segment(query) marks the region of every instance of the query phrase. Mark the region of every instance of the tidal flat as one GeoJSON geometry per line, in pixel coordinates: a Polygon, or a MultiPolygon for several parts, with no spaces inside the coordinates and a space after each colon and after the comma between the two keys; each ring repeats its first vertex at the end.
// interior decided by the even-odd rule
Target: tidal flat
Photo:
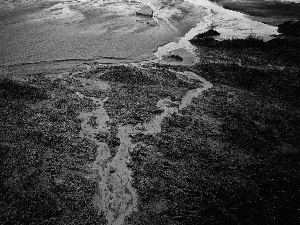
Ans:
{"type": "MultiPolygon", "coordinates": [[[[181,36],[188,28],[196,26],[197,22],[201,16],[201,11],[187,4],[169,6],[164,10],[160,10],[155,18],[145,18],[136,16],[135,12],[143,6],[143,1],[102,1],[39,1],[23,3],[19,1],[10,7],[0,9],[1,13],[0,22],[0,26],[1,30],[0,37],[2,43],[1,48],[0,65],[8,65],[26,63],[59,61],[86,60],[104,60],[107,58],[112,58],[120,61],[124,60],[139,61],[153,58],[153,53],[159,46],[176,39],[181,36]],[[180,16],[180,21],[174,22],[174,26],[167,23],[165,17],[170,17],[175,14],[180,16]]],[[[161,7],[162,3],[156,7],[161,7]]]]}
{"type": "MultiPolygon", "coordinates": [[[[277,27],[250,20],[246,15],[225,9],[206,0],[199,5],[192,5],[193,0],[110,1],[100,7],[103,1],[89,1],[49,1],[32,5],[36,1],[7,1],[1,10],[13,13],[1,14],[1,28],[8,32],[12,29],[20,35],[15,37],[6,33],[0,34],[11,45],[5,47],[8,52],[21,37],[33,38],[31,45],[15,55],[2,55],[5,65],[0,65],[0,221],[4,224],[76,224],[131,225],[254,224],[300,224],[300,125],[300,65],[299,38],[277,33],[277,27]],[[142,53],[136,52],[137,57],[119,56],[116,52],[101,58],[79,58],[93,52],[95,47],[88,37],[109,37],[122,33],[128,35],[144,35],[161,29],[163,35],[170,31],[176,33],[165,45],[153,47],[155,51],[148,55],[148,48],[140,49],[142,53]],[[153,9],[153,17],[137,17],[132,13],[143,4],[153,9]],[[64,46],[59,41],[70,40],[70,49],[58,49],[48,53],[52,38],[58,47],[64,46]],[[221,38],[206,37],[207,29],[217,29],[221,38]],[[84,44],[78,46],[69,38],[73,34],[75,39],[82,35],[84,44]],[[35,44],[44,35],[49,36],[45,43],[35,44]],[[67,58],[64,54],[78,56],[78,58],[67,58]],[[30,53],[30,47],[40,53],[30,53]],[[198,17],[199,23],[190,21],[198,17]]],[[[142,43],[136,43],[137,39],[131,40],[134,46],[151,45],[151,40],[142,38],[142,43]]],[[[130,43],[122,39],[124,46],[130,43]]],[[[120,53],[128,54],[119,48],[120,53]]]]}

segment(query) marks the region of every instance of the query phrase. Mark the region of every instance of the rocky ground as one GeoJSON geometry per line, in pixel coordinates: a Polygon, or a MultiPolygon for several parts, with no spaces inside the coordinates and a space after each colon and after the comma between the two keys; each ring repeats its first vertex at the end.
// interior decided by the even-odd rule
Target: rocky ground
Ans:
{"type": "MultiPolygon", "coordinates": [[[[46,62],[0,67],[0,182],[0,224],[142,224],[183,224],[300,224],[300,166],[299,162],[300,136],[300,118],[299,37],[281,35],[265,43],[261,37],[251,34],[244,40],[238,39],[218,41],[210,38],[212,31],[195,37],[191,42],[198,58],[197,63],[190,65],[180,52],[188,52],[189,48],[183,49],[188,39],[170,44],[178,51],[170,51],[169,55],[159,54],[165,62],[159,61],[106,65],[94,61],[46,62]],[[182,48],[176,48],[178,42],[182,48]]],[[[151,0],[151,4],[170,10],[173,4],[181,4],[183,1],[162,1],[158,6],[151,0]]],[[[189,20],[179,13],[168,20],[176,26],[176,21],[189,20]]],[[[92,15],[79,5],[77,9],[86,15],[92,15]]],[[[87,24],[93,24],[93,15],[87,24]]],[[[187,57],[194,57],[192,53],[187,57]]]]}
{"type": "Polygon", "coordinates": [[[236,1],[228,0],[212,0],[221,5],[225,8],[241,12],[246,14],[250,16],[254,20],[273,25],[278,25],[288,20],[295,19],[300,19],[299,9],[300,11],[300,5],[298,0],[263,0],[259,1],[251,0],[234,0],[236,1]]]}
{"type": "MultiPolygon", "coordinates": [[[[115,157],[120,141],[117,135],[117,127],[121,124],[135,124],[148,121],[164,111],[156,107],[157,100],[167,97],[175,101],[180,99],[190,89],[195,88],[195,84],[186,83],[176,78],[176,75],[165,68],[154,64],[139,68],[135,66],[102,66],[91,69],[87,72],[79,71],[63,75],[53,76],[46,74],[35,74],[27,75],[24,82],[1,77],[1,153],[3,157],[1,163],[1,220],[6,224],[43,224],[95,224],[104,223],[105,217],[97,209],[93,203],[98,190],[97,179],[92,178],[94,173],[88,165],[93,163],[97,157],[96,144],[83,137],[79,137],[82,121],[79,117],[81,112],[94,110],[96,106],[88,98],[80,99],[76,93],[81,93],[88,97],[103,99],[108,98],[105,104],[105,108],[110,118],[110,131],[108,135],[97,134],[97,138],[109,146],[111,153],[111,158],[115,157]],[[98,86],[97,81],[102,82],[98,86]]],[[[95,123],[92,117],[88,123],[95,123]]]]}
{"type": "Polygon", "coordinates": [[[133,146],[130,153],[131,159],[129,166],[133,172],[133,185],[138,195],[138,210],[125,219],[125,224],[298,224],[300,220],[299,159],[300,140],[299,81],[299,48],[290,40],[276,40],[266,43],[254,38],[249,39],[217,42],[207,39],[197,44],[200,62],[193,66],[173,66],[157,64],[113,66],[93,66],[87,70],[75,71],[61,75],[31,74],[21,81],[12,80],[8,77],[1,80],[0,94],[1,126],[1,221],[6,224],[106,224],[105,213],[95,207],[94,200],[98,192],[97,179],[89,166],[97,157],[96,145],[88,139],[79,137],[82,120],[78,117],[80,113],[92,111],[96,107],[90,99],[80,99],[76,93],[80,92],[86,96],[105,99],[104,107],[111,120],[109,134],[104,136],[99,133],[99,140],[108,144],[113,158],[121,141],[117,135],[118,125],[146,123],[163,112],[156,104],[159,99],[168,98],[174,102],[179,101],[187,91],[195,88],[200,84],[187,82],[178,78],[173,71],[192,71],[212,82],[214,86],[203,93],[184,109],[163,120],[161,132],[154,134],[140,133],[130,136],[133,146]],[[277,54],[284,49],[286,54],[277,54]]]}

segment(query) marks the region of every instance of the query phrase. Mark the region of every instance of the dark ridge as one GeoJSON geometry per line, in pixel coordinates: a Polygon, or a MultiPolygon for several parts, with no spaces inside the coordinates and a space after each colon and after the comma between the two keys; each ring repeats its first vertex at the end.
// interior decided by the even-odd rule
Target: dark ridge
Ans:
{"type": "Polygon", "coordinates": [[[295,106],[300,106],[300,79],[297,73],[290,73],[286,71],[266,71],[254,68],[249,68],[245,67],[235,64],[204,64],[195,66],[198,71],[202,71],[202,76],[214,83],[222,84],[244,89],[250,91],[263,95],[272,97],[277,99],[281,99],[290,103],[295,106]]]}
{"type": "Polygon", "coordinates": [[[250,35],[245,39],[230,39],[219,41],[212,38],[206,38],[189,41],[194,45],[200,47],[205,47],[223,50],[230,50],[254,49],[269,55],[272,56],[278,56],[283,60],[295,64],[299,64],[300,58],[300,40],[297,38],[284,38],[278,37],[268,41],[264,42],[260,37],[254,35],[250,35]]]}
{"type": "Polygon", "coordinates": [[[220,35],[220,33],[213,29],[209,29],[208,31],[201,33],[197,35],[190,40],[191,43],[195,43],[193,42],[197,43],[197,41],[201,40],[201,39],[209,37],[218,36],[220,35]]]}
{"type": "MultiPolygon", "coordinates": [[[[32,65],[46,63],[51,63],[68,62],[90,62],[88,61],[99,59],[97,58],[77,58],[79,59],[73,58],[67,58],[69,59],[65,59],[47,60],[36,61],[28,62],[15,63],[9,64],[4,64],[0,65],[0,67],[15,66],[21,66],[32,65]]],[[[99,57],[102,58],[106,58],[104,57],[99,57]]]]}
{"type": "Polygon", "coordinates": [[[100,74],[100,79],[113,82],[118,82],[131,85],[153,85],[158,83],[143,71],[128,67],[129,66],[112,66],[114,67],[109,67],[108,71],[106,67],[99,67],[90,73],[95,74],[100,72],[104,72],[101,76],[100,74]]]}
{"type": "Polygon", "coordinates": [[[0,98],[5,99],[14,100],[18,100],[37,101],[42,100],[47,98],[47,94],[42,90],[33,86],[28,85],[20,83],[17,83],[19,82],[8,79],[4,79],[0,80],[0,98]]]}
{"type": "Polygon", "coordinates": [[[166,57],[166,58],[173,59],[177,61],[183,61],[183,58],[181,56],[172,54],[172,55],[166,57]]]}
{"type": "Polygon", "coordinates": [[[247,14],[251,16],[256,16],[264,18],[274,18],[275,21],[278,18],[284,19],[288,20],[292,18],[296,18],[300,19],[300,5],[299,3],[291,2],[269,1],[264,0],[262,1],[252,0],[244,1],[238,0],[240,1],[222,0],[212,0],[212,1],[217,3],[226,9],[237,11],[247,14]]]}
{"type": "Polygon", "coordinates": [[[298,37],[300,37],[300,21],[298,20],[290,20],[292,21],[287,21],[282,24],[278,25],[278,32],[283,34],[287,36],[298,37]]]}
{"type": "Polygon", "coordinates": [[[190,40],[191,43],[197,46],[216,48],[229,49],[236,49],[255,48],[263,50],[265,49],[286,48],[291,48],[298,49],[298,53],[300,50],[300,41],[299,39],[291,38],[275,38],[266,42],[261,39],[260,37],[254,35],[250,35],[245,39],[228,39],[220,41],[216,40],[212,38],[194,39],[190,40]]]}
{"type": "MultiPolygon", "coordinates": [[[[233,48],[237,49],[250,48],[265,47],[266,45],[264,41],[259,37],[254,35],[249,35],[247,38],[243,39],[228,39],[220,41],[214,39],[210,37],[197,38],[199,37],[198,35],[188,41],[190,41],[193,45],[199,46],[210,47],[231,49],[233,48]]],[[[200,36],[202,35],[201,33],[200,36]]]]}

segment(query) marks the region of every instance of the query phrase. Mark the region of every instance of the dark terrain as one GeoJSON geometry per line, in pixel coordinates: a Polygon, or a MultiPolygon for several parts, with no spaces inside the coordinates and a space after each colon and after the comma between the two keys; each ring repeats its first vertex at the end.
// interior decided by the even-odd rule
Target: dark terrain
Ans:
{"type": "Polygon", "coordinates": [[[248,15],[252,16],[252,19],[276,26],[276,25],[280,24],[285,21],[292,19],[300,19],[300,4],[298,3],[285,1],[285,2],[278,1],[260,0],[261,1],[253,0],[239,0],[235,1],[229,0],[212,0],[221,5],[225,8],[244,13],[248,15]]]}
{"type": "Polygon", "coordinates": [[[214,87],[206,92],[179,115],[175,115],[165,121],[163,130],[159,135],[137,137],[135,141],[142,143],[140,149],[133,156],[136,181],[142,207],[132,224],[299,224],[300,220],[300,177],[299,173],[300,129],[299,92],[300,88],[299,65],[299,39],[275,39],[266,43],[255,37],[250,37],[245,40],[217,41],[206,38],[202,43],[198,43],[200,63],[189,68],[213,83],[214,87]]]}
{"type": "MultiPolygon", "coordinates": [[[[127,219],[125,224],[177,224],[300,224],[300,91],[299,38],[277,38],[266,43],[256,37],[250,36],[245,40],[227,40],[220,42],[207,38],[197,42],[199,63],[190,67],[149,64],[140,67],[132,66],[96,66],[86,72],[72,73],[51,79],[44,74],[31,74],[23,81],[14,81],[9,76],[0,80],[0,112],[1,188],[0,217],[1,224],[105,224],[104,216],[96,211],[92,201],[97,189],[96,180],[86,178],[90,172],[86,165],[94,161],[96,154],[95,146],[90,141],[78,137],[80,127],[79,112],[95,107],[89,99],[81,100],[76,95],[77,90],[88,96],[110,99],[104,106],[112,121],[113,127],[119,124],[134,124],[149,120],[161,112],[156,106],[157,100],[167,97],[174,101],[180,99],[186,92],[198,85],[180,81],[168,68],[179,71],[191,70],[215,85],[195,99],[188,107],[164,120],[161,132],[155,135],[133,135],[131,140],[137,144],[131,154],[134,182],[139,198],[139,211],[134,213],[127,219]],[[111,87],[105,91],[87,88],[77,78],[108,81],[111,87]]],[[[104,139],[113,149],[120,144],[113,128],[110,135],[104,139]]]]}

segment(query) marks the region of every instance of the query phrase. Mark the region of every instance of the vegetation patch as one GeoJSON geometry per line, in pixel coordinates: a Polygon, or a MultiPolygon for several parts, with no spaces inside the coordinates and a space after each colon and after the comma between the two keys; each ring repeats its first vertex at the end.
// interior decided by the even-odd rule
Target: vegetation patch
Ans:
{"type": "Polygon", "coordinates": [[[33,86],[19,82],[6,78],[0,80],[0,98],[10,100],[24,100],[36,102],[37,101],[42,100],[47,98],[47,95],[45,91],[33,86]]]}
{"type": "Polygon", "coordinates": [[[299,222],[298,212],[300,203],[298,199],[299,187],[299,169],[298,161],[300,152],[294,153],[281,153],[282,142],[292,143],[296,150],[300,143],[299,134],[300,128],[296,124],[300,116],[293,111],[278,108],[265,102],[260,96],[252,95],[248,92],[226,87],[216,86],[197,99],[180,115],[174,115],[164,121],[162,132],[156,135],[148,135],[135,137],[134,141],[138,144],[132,155],[134,164],[135,182],[140,198],[140,212],[132,216],[130,224],[162,224],[167,222],[171,224],[216,224],[220,223],[233,224],[281,224],[284,220],[294,225],[299,222]],[[154,210],[158,205],[162,207],[160,211],[154,210]]]}
{"type": "MultiPolygon", "coordinates": [[[[191,43],[199,47],[204,47],[217,49],[219,51],[225,50],[227,51],[249,49],[253,49],[256,51],[261,52],[265,54],[269,57],[269,60],[275,56],[279,57],[285,61],[296,64],[300,59],[300,42],[298,38],[275,38],[265,42],[258,36],[253,35],[249,35],[246,39],[228,39],[220,41],[208,37],[194,40],[191,43]]],[[[246,52],[242,54],[248,55],[246,52]]]]}
{"type": "Polygon", "coordinates": [[[79,111],[88,106],[84,101],[82,105],[75,97],[71,87],[77,84],[68,79],[60,79],[53,82],[40,76],[30,75],[28,81],[21,84],[16,81],[7,80],[1,81],[0,126],[0,147],[1,159],[0,164],[1,170],[0,177],[1,181],[0,196],[0,220],[5,224],[105,224],[105,218],[95,210],[92,200],[97,187],[95,181],[83,178],[87,172],[84,167],[94,160],[96,153],[93,144],[78,137],[81,122],[75,119],[79,111]],[[50,92],[57,98],[49,98],[43,90],[50,92]],[[64,85],[65,81],[72,85],[64,85]]]}

